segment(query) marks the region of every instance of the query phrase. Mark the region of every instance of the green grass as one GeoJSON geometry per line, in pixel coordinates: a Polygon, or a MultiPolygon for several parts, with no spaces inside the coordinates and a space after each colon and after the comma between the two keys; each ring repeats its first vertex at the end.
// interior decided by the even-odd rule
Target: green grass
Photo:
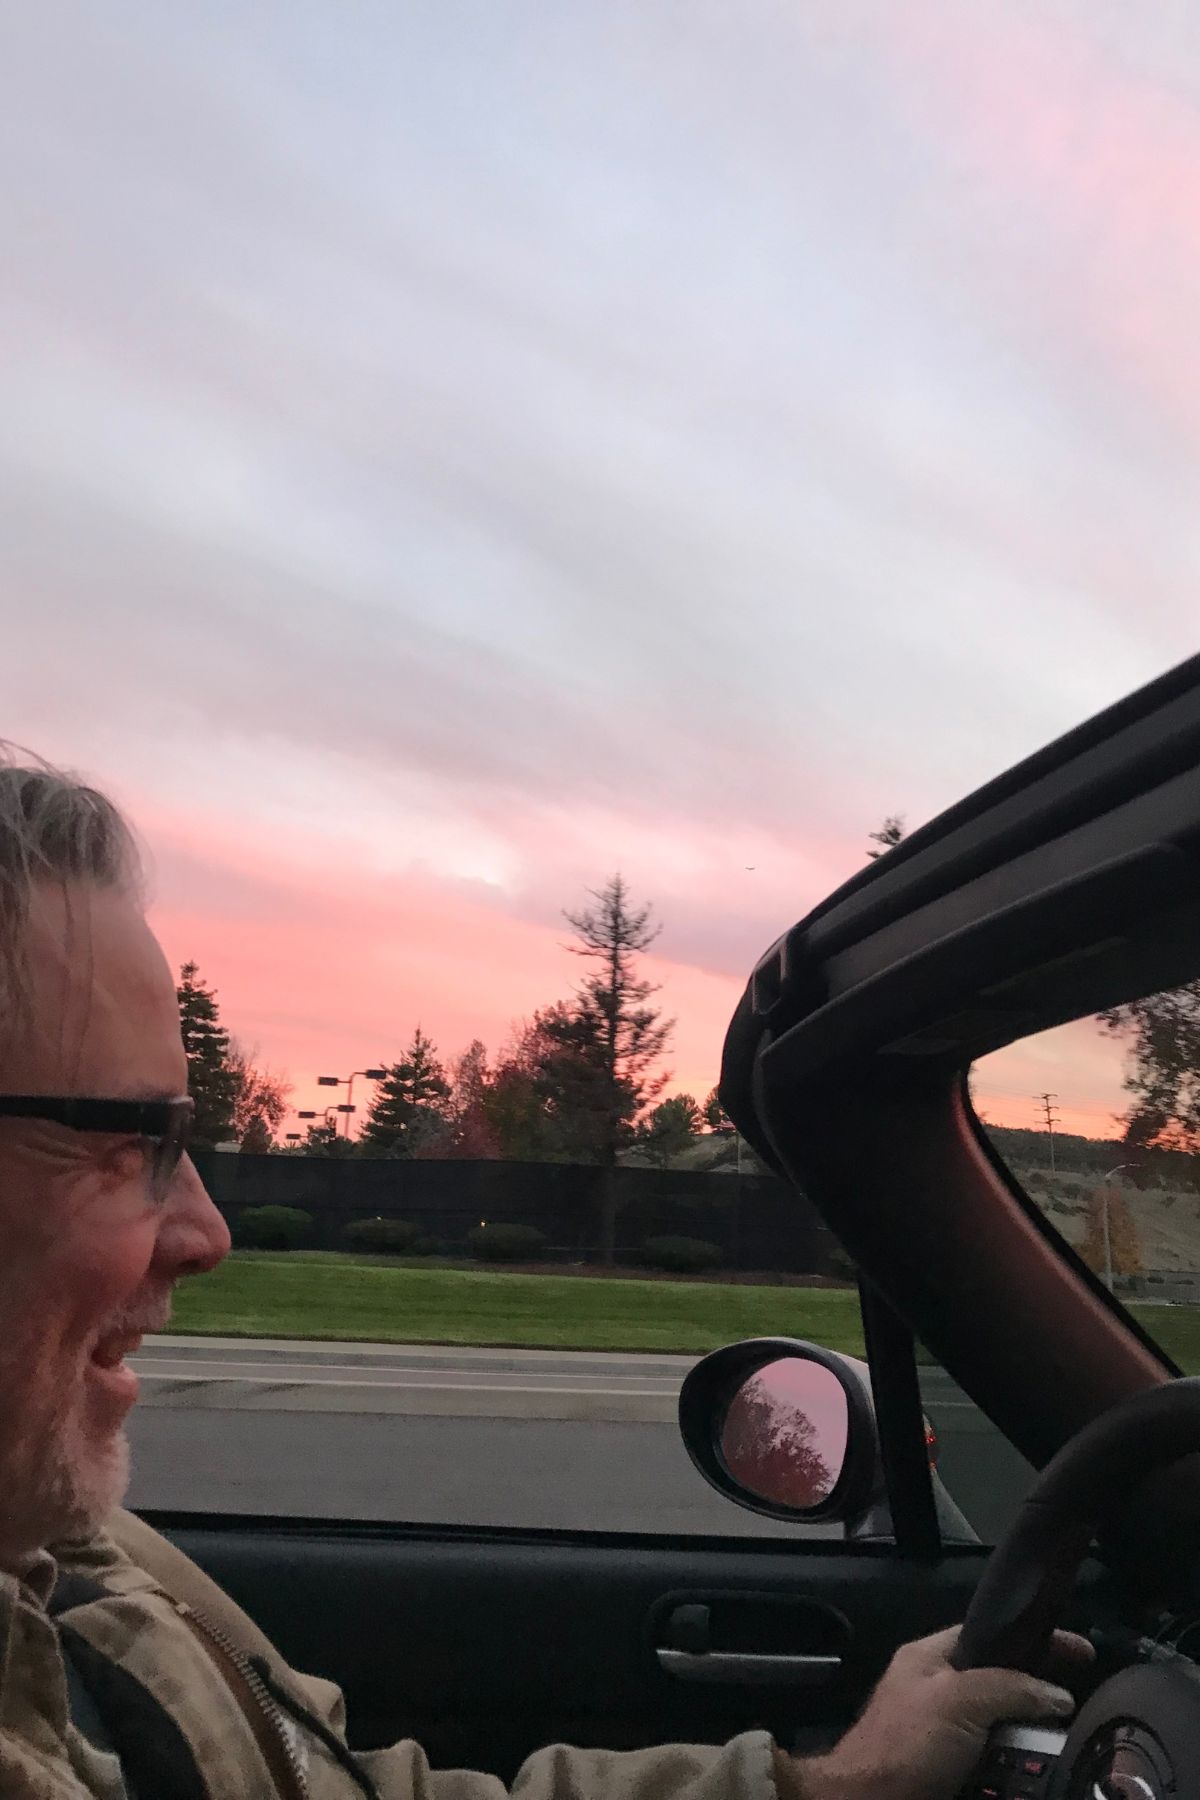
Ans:
{"type": "Polygon", "coordinates": [[[240,1252],[206,1277],[183,1283],[177,1293],[171,1330],[182,1333],[557,1348],[700,1352],[749,1335],[786,1335],[812,1339],[830,1348],[863,1355],[857,1294],[852,1290],[570,1277],[400,1266],[374,1258],[315,1253],[240,1252]]]}
{"type": "MultiPolygon", "coordinates": [[[[410,1267],[370,1257],[314,1252],[237,1252],[211,1275],[180,1285],[171,1329],[178,1332],[219,1335],[698,1353],[749,1335],[785,1335],[805,1338],[860,1357],[864,1352],[857,1296],[852,1290],[521,1274],[442,1267],[410,1267]]],[[[1200,1372],[1200,1307],[1132,1305],[1131,1311],[1187,1373],[1200,1372]]]]}
{"type": "Polygon", "coordinates": [[[1129,1308],[1147,1332],[1186,1374],[1200,1373],[1200,1307],[1184,1306],[1145,1306],[1134,1303],[1129,1308]]]}

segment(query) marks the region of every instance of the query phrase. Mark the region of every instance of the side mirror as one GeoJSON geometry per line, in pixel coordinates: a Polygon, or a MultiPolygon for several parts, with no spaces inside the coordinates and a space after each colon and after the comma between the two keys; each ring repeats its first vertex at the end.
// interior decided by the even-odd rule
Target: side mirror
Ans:
{"type": "Polygon", "coordinates": [[[811,1522],[842,1520],[859,1524],[881,1501],[879,1454],[869,1380],[858,1364],[812,1344],[790,1339],[752,1339],[722,1349],[707,1356],[689,1372],[680,1390],[679,1426],[692,1461],[710,1484],[743,1507],[774,1518],[811,1522]]]}

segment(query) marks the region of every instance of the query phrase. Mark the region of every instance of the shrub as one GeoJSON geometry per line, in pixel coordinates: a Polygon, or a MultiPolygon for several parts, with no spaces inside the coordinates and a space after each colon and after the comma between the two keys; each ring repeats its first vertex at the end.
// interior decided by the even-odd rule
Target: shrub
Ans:
{"type": "Polygon", "coordinates": [[[471,1255],[481,1260],[504,1262],[535,1260],[546,1241],[543,1233],[531,1226],[514,1223],[499,1223],[476,1227],[467,1233],[467,1242],[471,1255]]]}
{"type": "Polygon", "coordinates": [[[461,1247],[432,1235],[420,1235],[412,1244],[410,1254],[417,1257],[446,1257],[461,1253],[461,1247]]]}
{"type": "Polygon", "coordinates": [[[674,1273],[695,1273],[719,1267],[723,1259],[723,1254],[719,1246],[707,1240],[683,1236],[662,1236],[647,1240],[637,1253],[637,1259],[643,1266],[674,1273]]]}
{"type": "Polygon", "coordinates": [[[302,1247],[312,1235],[313,1216],[303,1209],[281,1205],[266,1205],[245,1209],[233,1224],[233,1238],[240,1247],[285,1250],[302,1247]]]}
{"type": "Polygon", "coordinates": [[[398,1254],[411,1253],[421,1236],[420,1227],[411,1221],[395,1218],[376,1217],[353,1221],[345,1229],[345,1238],[357,1247],[369,1252],[398,1254]]]}

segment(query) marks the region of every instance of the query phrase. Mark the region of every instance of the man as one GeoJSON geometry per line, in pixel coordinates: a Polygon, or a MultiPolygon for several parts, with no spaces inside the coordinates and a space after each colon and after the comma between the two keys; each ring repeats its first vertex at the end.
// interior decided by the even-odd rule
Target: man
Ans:
{"type": "MultiPolygon", "coordinates": [[[[180,1553],[119,1509],[128,1474],[124,1424],[138,1386],[124,1359],[167,1320],[175,1284],[214,1267],[229,1250],[229,1235],[184,1150],[190,1106],[173,980],[141,909],[136,855],[130,833],[108,800],[70,778],[0,757],[0,1560],[0,1796],[50,1800],[146,1800],[257,1795],[316,1800],[500,1800],[502,1784],[483,1773],[431,1771],[415,1744],[355,1757],[346,1749],[340,1696],[330,1684],[293,1673],[248,1619],[180,1553]]],[[[621,1754],[549,1748],[529,1760],[517,1781],[527,1800],[930,1800],[954,1794],[981,1752],[989,1726],[1000,1719],[1065,1716],[1071,1695],[1016,1672],[950,1670],[951,1632],[901,1651],[857,1727],[827,1756],[800,1763],[752,1732],[723,1747],[679,1746],[621,1754]]],[[[1087,1655],[1087,1645],[1064,1638],[1058,1651],[1067,1665],[1087,1655]]]]}

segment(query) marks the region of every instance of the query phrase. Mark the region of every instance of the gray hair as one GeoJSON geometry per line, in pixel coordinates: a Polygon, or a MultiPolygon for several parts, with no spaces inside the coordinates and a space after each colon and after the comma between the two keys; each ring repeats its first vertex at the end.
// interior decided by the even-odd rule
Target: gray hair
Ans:
{"type": "Polygon", "coordinates": [[[82,883],[140,893],[141,861],[133,831],[113,802],[74,774],[59,770],[0,740],[0,1019],[11,1025],[26,995],[25,934],[35,888],[46,882],[68,889],[82,883]]]}

